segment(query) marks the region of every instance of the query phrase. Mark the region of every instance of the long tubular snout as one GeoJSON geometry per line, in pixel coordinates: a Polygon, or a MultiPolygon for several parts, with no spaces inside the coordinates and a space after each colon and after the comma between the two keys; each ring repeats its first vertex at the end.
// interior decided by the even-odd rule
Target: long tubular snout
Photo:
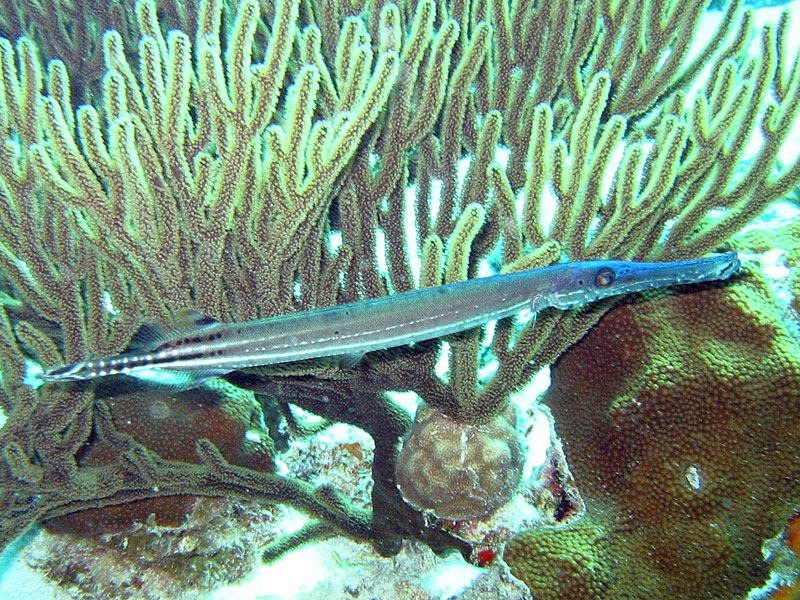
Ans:
{"type": "Polygon", "coordinates": [[[741,264],[736,251],[724,254],[707,258],[675,262],[651,263],[620,261],[590,261],[572,264],[576,268],[568,274],[568,279],[561,281],[562,289],[553,290],[551,306],[563,309],[576,307],[603,298],[674,285],[727,279],[739,269],[741,264]]]}

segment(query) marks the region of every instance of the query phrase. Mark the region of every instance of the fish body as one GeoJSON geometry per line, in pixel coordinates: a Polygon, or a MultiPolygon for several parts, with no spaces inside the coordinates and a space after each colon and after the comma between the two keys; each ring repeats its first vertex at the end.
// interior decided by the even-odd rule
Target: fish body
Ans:
{"type": "Polygon", "coordinates": [[[194,326],[165,336],[144,350],[46,369],[39,377],[45,381],[87,380],[114,375],[127,375],[153,381],[160,375],[170,374],[163,383],[186,388],[239,369],[331,356],[360,356],[367,352],[409,344],[468,330],[489,321],[513,316],[523,309],[538,311],[550,307],[565,309],[581,306],[602,298],[660,287],[728,278],[739,269],[740,263],[736,252],[689,261],[655,263],[603,260],[568,263],[514,273],[481,278],[320,309],[245,322],[223,323],[204,317],[197,319],[194,326]]]}

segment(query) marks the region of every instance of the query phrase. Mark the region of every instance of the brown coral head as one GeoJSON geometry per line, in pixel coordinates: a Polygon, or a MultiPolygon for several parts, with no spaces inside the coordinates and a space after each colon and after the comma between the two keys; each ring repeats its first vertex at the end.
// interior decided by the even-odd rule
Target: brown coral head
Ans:
{"type": "MultiPolygon", "coordinates": [[[[220,381],[215,388],[205,387],[177,393],[145,389],[106,398],[116,428],[165,459],[193,463],[201,462],[196,450],[196,440],[209,439],[230,463],[270,472],[273,467],[270,451],[250,445],[247,436],[256,406],[248,394],[220,381]]],[[[43,523],[49,531],[93,535],[125,532],[137,523],[153,519],[156,525],[170,528],[179,527],[194,508],[196,496],[176,495],[139,500],[122,504],[84,510],[47,520],[43,523]]],[[[113,443],[94,436],[77,457],[79,466],[101,466],[113,463],[117,458],[113,443]]]]}
{"type": "Polygon", "coordinates": [[[467,520],[486,516],[510,499],[519,484],[523,463],[522,447],[516,430],[516,408],[510,404],[490,422],[480,425],[464,424],[445,415],[423,402],[418,409],[414,422],[405,439],[396,467],[397,485],[406,501],[418,508],[430,511],[438,518],[452,520],[467,520]]]}
{"type": "Polygon", "coordinates": [[[557,361],[552,372],[552,385],[542,398],[550,408],[573,475],[587,508],[579,523],[603,528],[602,554],[594,552],[614,575],[602,595],[587,587],[552,595],[541,592],[537,586],[562,586],[566,571],[562,553],[541,551],[550,544],[543,537],[562,530],[543,528],[519,535],[508,546],[504,559],[537,597],[584,599],[618,598],[738,600],[765,582],[770,571],[762,550],[765,540],[774,539],[796,507],[800,491],[800,466],[797,460],[800,434],[800,349],[765,279],[760,273],[747,269],[733,285],[703,285],[678,293],[652,295],[644,301],[624,303],[610,310],[590,332],[557,361]]]}

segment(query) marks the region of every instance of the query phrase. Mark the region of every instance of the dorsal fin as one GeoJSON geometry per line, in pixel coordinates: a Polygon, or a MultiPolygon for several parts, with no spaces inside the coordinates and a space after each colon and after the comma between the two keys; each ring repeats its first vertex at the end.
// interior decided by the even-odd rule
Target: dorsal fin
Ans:
{"type": "Polygon", "coordinates": [[[181,309],[174,314],[171,326],[167,327],[161,323],[147,320],[134,335],[129,346],[130,351],[155,348],[188,331],[196,331],[205,329],[220,323],[216,319],[194,309],[181,309]]]}
{"type": "Polygon", "coordinates": [[[127,351],[134,351],[154,348],[162,343],[167,339],[168,331],[161,323],[151,321],[147,321],[139,328],[132,338],[127,351]]]}

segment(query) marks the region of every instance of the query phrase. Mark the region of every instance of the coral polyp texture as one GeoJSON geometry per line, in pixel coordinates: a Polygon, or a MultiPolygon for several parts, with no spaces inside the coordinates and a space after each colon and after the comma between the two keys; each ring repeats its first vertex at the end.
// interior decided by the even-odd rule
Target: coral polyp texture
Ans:
{"type": "Polygon", "coordinates": [[[519,485],[524,461],[521,444],[516,428],[516,405],[510,404],[490,421],[479,425],[462,424],[422,402],[418,409],[414,422],[405,438],[397,463],[397,484],[406,501],[443,519],[452,520],[466,520],[486,516],[511,498],[519,485]]]}
{"type": "Polygon", "coordinates": [[[795,454],[800,441],[800,347],[781,319],[780,311],[762,276],[752,270],[730,285],[703,285],[683,294],[666,293],[643,298],[614,307],[585,338],[558,360],[553,370],[553,383],[543,400],[551,408],[572,472],[587,506],[584,516],[564,526],[534,528],[511,539],[504,558],[537,598],[696,598],[737,599],[766,581],[769,568],[762,554],[762,543],[778,534],[800,501],[800,465],[795,454]]]}
{"type": "MultiPolygon", "coordinates": [[[[518,479],[518,448],[512,419],[503,416],[512,396],[592,329],[617,300],[600,300],[581,310],[548,310],[449,337],[367,354],[359,362],[308,361],[228,373],[226,382],[254,393],[254,413],[205,412],[207,389],[170,393],[82,383],[30,385],[32,371],[130,351],[148,330],[173,326],[189,310],[228,323],[292,314],[476,278],[486,266],[506,274],[567,261],[606,259],[653,261],[692,259],[722,250],[734,235],[800,184],[800,159],[784,165],[778,159],[800,114],[800,68],[787,12],[757,30],[752,9],[731,0],[705,43],[694,44],[709,0],[398,1],[239,0],[0,1],[0,406],[6,418],[0,433],[0,549],[39,523],[77,523],[101,535],[138,523],[185,523],[187,497],[291,506],[310,517],[307,526],[272,541],[263,554],[269,560],[298,545],[338,534],[365,542],[380,556],[394,556],[409,541],[469,557],[475,548],[425,509],[450,517],[483,514],[507,497],[518,479]],[[273,448],[336,424],[352,424],[373,439],[351,472],[369,474],[355,485],[303,471],[271,470],[273,448]],[[476,434],[462,466],[438,439],[428,448],[408,437],[409,459],[397,469],[401,443],[413,418],[389,393],[412,392],[453,424],[451,440],[476,434]],[[468,511],[450,494],[471,468],[468,511]],[[311,426],[298,407],[322,419],[311,426]]],[[[749,389],[750,405],[724,430],[726,401],[662,399],[651,387],[613,405],[612,415],[641,454],[639,462],[589,443],[606,430],[597,406],[586,408],[591,430],[567,448],[593,503],[628,528],[635,498],[673,518],[668,491],[715,514],[725,493],[735,506],[742,488],[723,485],[714,454],[673,464],[673,480],[645,442],[653,429],[676,444],[710,443],[711,432],[742,444],[740,426],[755,445],[771,427],[776,451],[760,455],[763,473],[784,471],[786,423],[771,419],[758,394],[778,394],[783,381],[765,361],[785,340],[765,325],[762,355],[734,358],[758,343],[733,339],[710,301],[693,313],[702,325],[690,345],[709,349],[706,371],[678,353],[662,360],[643,357],[662,393],[703,389],[733,402],[749,389]],[[661,423],[638,404],[647,395],[670,404],[661,423]],[[659,477],[665,494],[651,495],[645,475],[659,477]],[[704,373],[704,384],[678,378],[680,371],[704,373]],[[683,439],[685,425],[700,438],[683,439]],[[727,390],[748,375],[748,386],[727,390]]],[[[638,385],[644,366],[617,367],[617,375],[572,365],[579,404],[613,386],[638,385]]],[[[659,312],[658,333],[603,348],[603,360],[675,339],[689,321],[659,312]]],[[[741,526],[733,550],[742,568],[731,575],[760,572],[749,529],[741,526]]],[[[684,562],[668,553],[690,526],[664,530],[660,568],[682,564],[690,575],[710,561],[684,562]]],[[[698,556],[729,536],[733,516],[725,513],[691,551],[698,556]]],[[[597,581],[616,581],[600,564],[612,564],[606,547],[584,564],[597,565],[597,581]]],[[[556,415],[566,439],[581,427],[566,408],[556,415]]],[[[743,332],[746,310],[760,318],[765,309],[753,302],[729,318],[743,332]]],[[[654,552],[633,538],[630,566],[654,552]]],[[[746,455],[734,471],[750,478],[753,458],[746,455]]],[[[691,520],[692,527],[709,528],[710,518],[691,520]]]]}

